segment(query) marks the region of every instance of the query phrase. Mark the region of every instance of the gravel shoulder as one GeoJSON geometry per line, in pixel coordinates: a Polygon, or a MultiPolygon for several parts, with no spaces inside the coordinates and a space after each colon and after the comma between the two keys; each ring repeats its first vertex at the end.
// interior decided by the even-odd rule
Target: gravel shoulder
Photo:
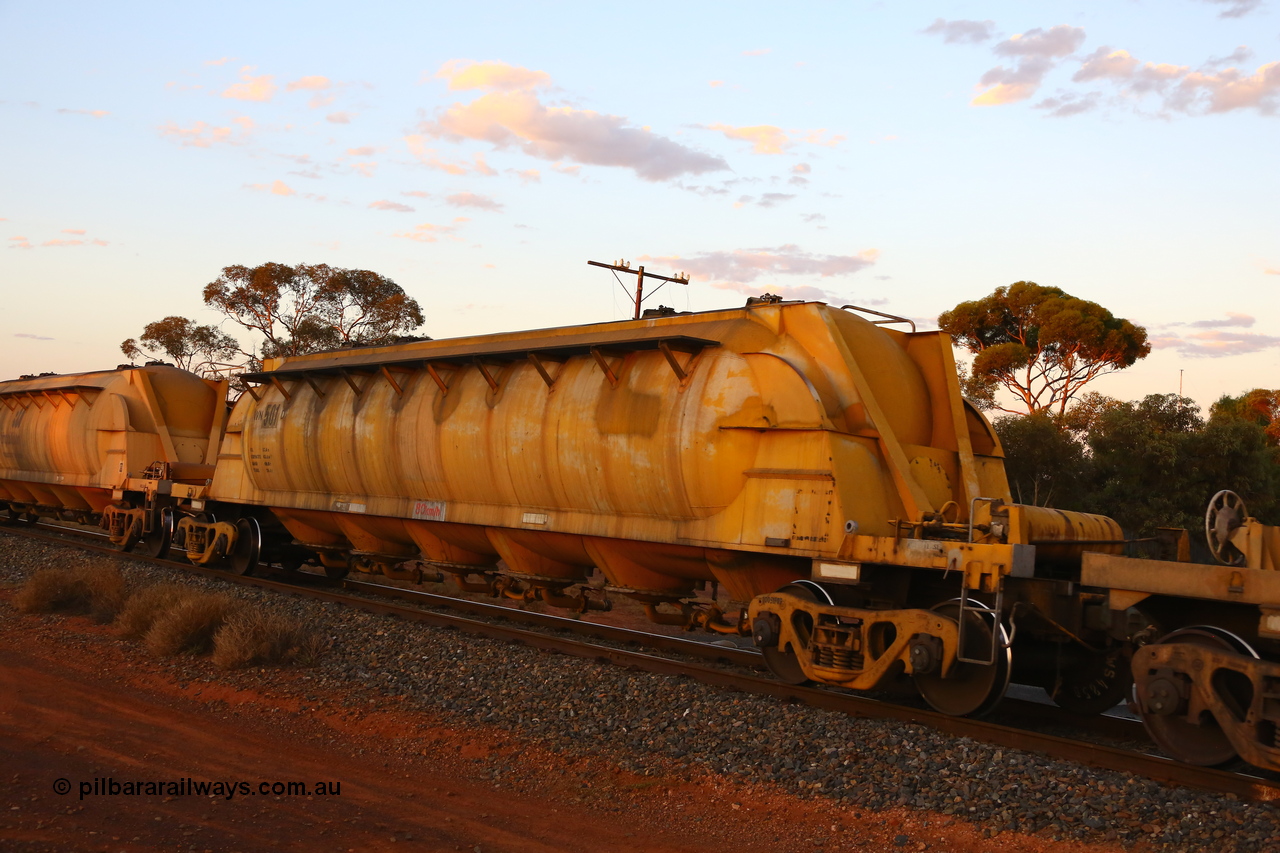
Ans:
{"type": "MultiPolygon", "coordinates": [[[[0,825],[5,850],[255,850],[259,849],[531,851],[692,850],[729,846],[739,851],[890,850],[984,851],[1257,850],[1280,849],[1280,826],[1275,809],[939,735],[924,727],[864,720],[541,652],[301,599],[179,574],[180,583],[223,591],[301,617],[333,639],[333,651],[315,668],[222,672],[205,659],[156,657],[82,617],[19,616],[8,603],[12,590],[35,569],[110,559],[0,534],[0,825]],[[201,780],[340,782],[340,796],[90,796],[79,800],[78,784],[104,778],[172,781],[201,780]],[[60,797],[50,787],[58,777],[72,781],[72,792],[60,797]]],[[[122,562],[125,575],[138,581],[173,580],[176,573],[122,562]]]]}

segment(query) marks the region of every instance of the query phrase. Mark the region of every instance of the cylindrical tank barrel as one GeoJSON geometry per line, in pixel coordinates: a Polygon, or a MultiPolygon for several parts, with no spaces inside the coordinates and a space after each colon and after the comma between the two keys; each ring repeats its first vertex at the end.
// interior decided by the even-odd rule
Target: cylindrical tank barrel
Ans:
{"type": "Polygon", "coordinates": [[[1124,534],[1119,524],[1111,518],[1095,514],[1028,505],[1016,505],[1021,517],[1020,542],[1035,545],[1037,562],[1046,563],[1079,563],[1085,551],[1122,554],[1124,549],[1124,534]]]}

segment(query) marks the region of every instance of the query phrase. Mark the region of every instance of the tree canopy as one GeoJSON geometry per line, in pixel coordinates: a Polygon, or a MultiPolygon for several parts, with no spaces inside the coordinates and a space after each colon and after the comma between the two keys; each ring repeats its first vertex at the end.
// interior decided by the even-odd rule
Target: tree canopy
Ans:
{"type": "Polygon", "coordinates": [[[240,352],[240,345],[236,340],[213,325],[200,325],[189,319],[179,316],[171,316],[146,325],[139,340],[131,338],[121,343],[121,351],[131,360],[146,357],[167,356],[180,368],[199,372],[202,368],[232,359],[240,352]]]}
{"type": "Polygon", "coordinates": [[[1100,513],[1116,519],[1130,534],[1151,535],[1160,527],[1186,527],[1199,538],[1208,501],[1218,490],[1231,489],[1245,499],[1250,514],[1266,521],[1280,514],[1280,449],[1269,439],[1264,425],[1254,418],[1240,416],[1236,407],[1219,403],[1206,421],[1192,400],[1173,394],[1148,396],[1139,401],[1123,402],[1088,393],[1063,416],[1040,412],[1029,416],[1009,415],[993,421],[1006,455],[1006,470],[1015,501],[1100,513]]]}
{"type": "Polygon", "coordinates": [[[1215,418],[1227,419],[1236,418],[1258,424],[1264,431],[1271,446],[1280,446],[1280,390],[1254,389],[1236,397],[1225,395],[1211,407],[1211,416],[1215,418]]]}
{"type": "Polygon", "coordinates": [[[975,356],[970,370],[963,377],[965,394],[983,407],[1015,412],[996,403],[995,391],[1000,387],[1014,394],[1027,413],[1052,412],[1061,415],[1089,382],[1107,373],[1128,367],[1151,352],[1145,328],[1117,317],[1097,303],[1073,297],[1058,288],[1022,281],[998,289],[983,299],[963,302],[938,317],[939,327],[975,356]]]}
{"type": "Polygon", "coordinates": [[[263,336],[261,355],[265,357],[296,355],[335,347],[341,344],[374,345],[393,342],[396,337],[419,327],[424,322],[421,308],[396,282],[372,271],[337,268],[325,264],[289,266],[277,263],[266,263],[256,267],[226,266],[218,278],[203,288],[204,304],[221,312],[240,325],[263,336]]]}
{"type": "Polygon", "coordinates": [[[166,356],[185,370],[228,372],[225,362],[234,360],[251,369],[260,366],[260,358],[301,354],[335,348],[344,344],[369,346],[393,343],[425,321],[418,303],[391,279],[369,270],[345,269],[322,264],[289,266],[277,263],[267,263],[254,267],[230,265],[202,291],[205,304],[261,338],[246,346],[214,325],[203,325],[182,316],[171,316],[147,325],[139,339],[126,339],[120,347],[128,358],[166,356]]]}

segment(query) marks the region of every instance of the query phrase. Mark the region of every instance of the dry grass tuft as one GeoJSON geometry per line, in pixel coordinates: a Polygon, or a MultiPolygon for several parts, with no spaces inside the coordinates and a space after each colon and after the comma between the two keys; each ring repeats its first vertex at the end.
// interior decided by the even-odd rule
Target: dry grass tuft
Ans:
{"type": "Polygon", "coordinates": [[[120,634],[128,638],[138,639],[145,636],[159,616],[170,609],[181,600],[197,593],[179,584],[161,583],[145,586],[135,591],[128,597],[115,622],[120,634]]]}
{"type": "Polygon", "coordinates": [[[257,664],[266,665],[296,664],[304,666],[311,666],[327,651],[327,643],[311,628],[292,617],[254,607],[242,610],[230,617],[214,636],[213,662],[222,669],[235,669],[257,664]]]}
{"type": "Polygon", "coordinates": [[[110,622],[120,611],[127,597],[127,584],[118,567],[102,562],[72,569],[53,568],[40,570],[31,576],[14,597],[13,604],[22,613],[48,613],[59,612],[89,615],[99,622],[110,622]]]}
{"type": "Polygon", "coordinates": [[[129,596],[130,591],[129,586],[118,568],[112,565],[102,564],[95,564],[76,570],[76,574],[88,590],[90,616],[96,621],[103,624],[112,622],[122,610],[129,596]]]}
{"type": "Polygon", "coordinates": [[[158,612],[144,638],[144,642],[153,653],[163,656],[182,654],[205,654],[211,650],[215,633],[243,604],[230,596],[223,594],[194,592],[174,602],[169,608],[158,612]]]}

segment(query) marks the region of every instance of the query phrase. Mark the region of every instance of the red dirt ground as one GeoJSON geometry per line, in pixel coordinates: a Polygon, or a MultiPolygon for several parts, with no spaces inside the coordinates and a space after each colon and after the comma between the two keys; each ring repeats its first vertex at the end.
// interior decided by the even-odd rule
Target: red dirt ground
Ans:
{"type": "Polygon", "coordinates": [[[903,810],[873,813],[720,779],[645,777],[622,773],[602,762],[577,762],[529,748],[515,734],[486,730],[398,706],[394,701],[358,694],[323,693],[306,683],[305,671],[271,671],[262,690],[234,688],[206,662],[173,664],[148,657],[143,649],[82,618],[14,616],[0,613],[0,844],[5,850],[384,851],[697,851],[731,849],[736,853],[812,850],[1117,853],[1119,846],[1061,842],[1010,833],[984,839],[979,828],[947,816],[903,810]],[[128,780],[324,781],[341,783],[341,796],[79,796],[79,783],[107,777],[128,780]],[[487,761],[493,756],[518,757],[531,782],[494,781],[487,761]],[[58,796],[52,787],[58,778],[71,781],[71,792],[58,796]],[[203,674],[191,681],[192,666],[203,674]]]}

